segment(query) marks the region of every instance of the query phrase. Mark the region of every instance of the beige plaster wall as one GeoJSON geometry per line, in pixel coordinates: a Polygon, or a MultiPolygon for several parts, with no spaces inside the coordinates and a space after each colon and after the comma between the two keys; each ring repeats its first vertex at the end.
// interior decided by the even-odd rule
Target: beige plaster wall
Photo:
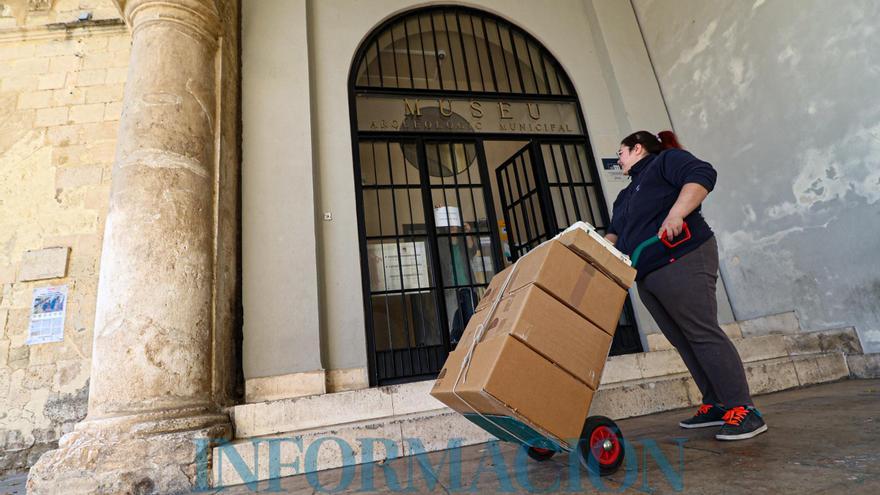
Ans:
{"type": "Polygon", "coordinates": [[[27,2],[6,2],[0,13],[0,472],[25,468],[86,414],[92,335],[99,264],[121,100],[128,65],[130,36],[110,1],[61,1],[49,2],[50,11],[27,11],[27,2]],[[26,342],[33,288],[62,284],[69,286],[69,298],[63,342],[28,346],[26,342]],[[26,252],[51,247],[70,248],[63,277],[23,281],[32,265],[23,257],[26,252]],[[48,23],[64,23],[73,20],[82,9],[93,13],[94,22],[43,27],[48,23]]]}
{"type": "MultiPolygon", "coordinates": [[[[319,365],[328,370],[366,367],[367,361],[351,142],[348,77],[358,46],[370,32],[388,18],[412,8],[437,3],[409,0],[374,0],[367,2],[348,0],[279,1],[245,0],[244,47],[244,228],[245,376],[265,376],[312,371],[319,365]],[[313,227],[316,234],[317,293],[312,293],[312,247],[309,236],[313,227]],[[251,300],[272,311],[257,311],[251,300]],[[282,356],[263,361],[259,356],[282,356]],[[251,369],[249,359],[260,362],[251,369]],[[315,341],[315,325],[321,330],[315,341]]],[[[629,3],[609,0],[556,0],[545,2],[511,2],[507,0],[483,0],[457,3],[495,13],[531,33],[553,53],[572,80],[581,102],[595,158],[614,157],[620,139],[633,130],[669,128],[669,122],[632,7],[629,3]]],[[[624,184],[607,181],[606,173],[600,173],[609,206],[624,184]]],[[[655,332],[657,327],[641,307],[637,308],[642,331],[655,332]]],[[[725,294],[718,297],[729,312],[725,294]]]]}
{"type": "MultiPolygon", "coordinates": [[[[311,51],[310,76],[312,82],[314,147],[312,152],[316,166],[317,212],[331,212],[333,220],[318,222],[318,249],[323,259],[319,269],[323,280],[321,296],[321,336],[327,369],[366,366],[366,350],[353,173],[347,78],[358,46],[367,34],[388,17],[417,6],[429,4],[410,0],[379,0],[368,2],[355,2],[347,0],[321,0],[309,3],[310,47],[311,51]]],[[[548,8],[547,3],[487,0],[462,3],[496,13],[531,33],[555,55],[572,79],[581,100],[596,157],[613,156],[624,128],[617,121],[608,82],[602,75],[609,68],[599,59],[585,4],[581,1],[550,1],[556,8],[548,8]]]]}
{"type": "Polygon", "coordinates": [[[244,377],[249,379],[322,369],[319,343],[317,257],[315,238],[316,213],[314,195],[309,68],[305,0],[244,0],[242,7],[242,110],[243,114],[242,161],[242,230],[244,330],[243,351],[244,377]]]}

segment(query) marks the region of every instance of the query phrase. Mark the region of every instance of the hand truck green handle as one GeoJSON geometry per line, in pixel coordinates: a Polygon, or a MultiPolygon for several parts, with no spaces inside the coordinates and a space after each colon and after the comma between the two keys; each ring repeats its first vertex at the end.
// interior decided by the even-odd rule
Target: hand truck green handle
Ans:
{"type": "Polygon", "coordinates": [[[660,236],[655,236],[647,239],[637,246],[631,257],[632,266],[636,268],[639,257],[644,249],[658,242],[661,242],[669,248],[673,248],[683,243],[691,238],[691,233],[686,222],[682,222],[682,226],[685,237],[674,243],[670,242],[667,238],[665,229],[660,236]]]}

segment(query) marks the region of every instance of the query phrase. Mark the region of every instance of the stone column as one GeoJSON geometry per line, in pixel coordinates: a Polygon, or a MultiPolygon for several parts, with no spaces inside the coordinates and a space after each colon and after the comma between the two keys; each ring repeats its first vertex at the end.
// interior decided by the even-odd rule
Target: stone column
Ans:
{"type": "Polygon", "coordinates": [[[220,21],[214,0],[131,0],[119,2],[132,32],[131,62],[123,102],[100,271],[87,418],[61,440],[58,450],[45,454],[31,470],[28,483],[30,493],[165,493],[192,489],[198,480],[201,438],[221,438],[230,436],[229,418],[219,413],[212,394],[212,365],[214,342],[215,195],[217,162],[218,52],[220,21]]]}

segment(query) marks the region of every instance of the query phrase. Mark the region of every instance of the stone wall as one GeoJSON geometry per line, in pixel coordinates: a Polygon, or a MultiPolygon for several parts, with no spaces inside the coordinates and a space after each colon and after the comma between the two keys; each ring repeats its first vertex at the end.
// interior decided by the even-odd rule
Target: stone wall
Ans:
{"type": "Polygon", "coordinates": [[[0,405],[0,472],[24,469],[34,463],[41,453],[56,446],[58,438],[86,415],[90,362],[99,264],[121,102],[129,57],[130,36],[110,0],[0,1],[0,405]],[[69,290],[63,342],[26,345],[32,295],[34,288],[64,284],[69,290]],[[76,21],[84,11],[93,14],[90,20],[76,21]]]}
{"type": "Polygon", "coordinates": [[[721,253],[721,270],[736,318],[742,320],[794,310],[802,329],[817,330],[855,326],[866,353],[880,353],[880,264],[874,261],[880,244],[880,166],[880,100],[875,93],[880,81],[880,38],[877,34],[880,5],[877,1],[759,0],[744,2],[689,0],[670,2],[638,0],[634,3],[674,127],[685,146],[717,167],[719,180],[703,211],[715,231],[721,253]]]}

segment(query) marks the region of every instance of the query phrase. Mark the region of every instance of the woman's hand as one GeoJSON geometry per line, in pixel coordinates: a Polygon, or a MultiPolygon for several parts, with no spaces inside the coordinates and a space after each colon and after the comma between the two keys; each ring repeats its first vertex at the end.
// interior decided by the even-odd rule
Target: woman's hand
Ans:
{"type": "Polygon", "coordinates": [[[680,234],[683,229],[683,219],[697,208],[709,193],[708,189],[697,183],[688,183],[683,186],[675,203],[669,212],[660,229],[657,234],[659,238],[665,230],[666,231],[667,239],[671,240],[680,234]]]}
{"type": "Polygon", "coordinates": [[[664,221],[658,233],[658,237],[662,237],[664,230],[666,233],[666,239],[672,240],[682,232],[683,228],[683,218],[676,215],[670,214],[664,221]]]}

